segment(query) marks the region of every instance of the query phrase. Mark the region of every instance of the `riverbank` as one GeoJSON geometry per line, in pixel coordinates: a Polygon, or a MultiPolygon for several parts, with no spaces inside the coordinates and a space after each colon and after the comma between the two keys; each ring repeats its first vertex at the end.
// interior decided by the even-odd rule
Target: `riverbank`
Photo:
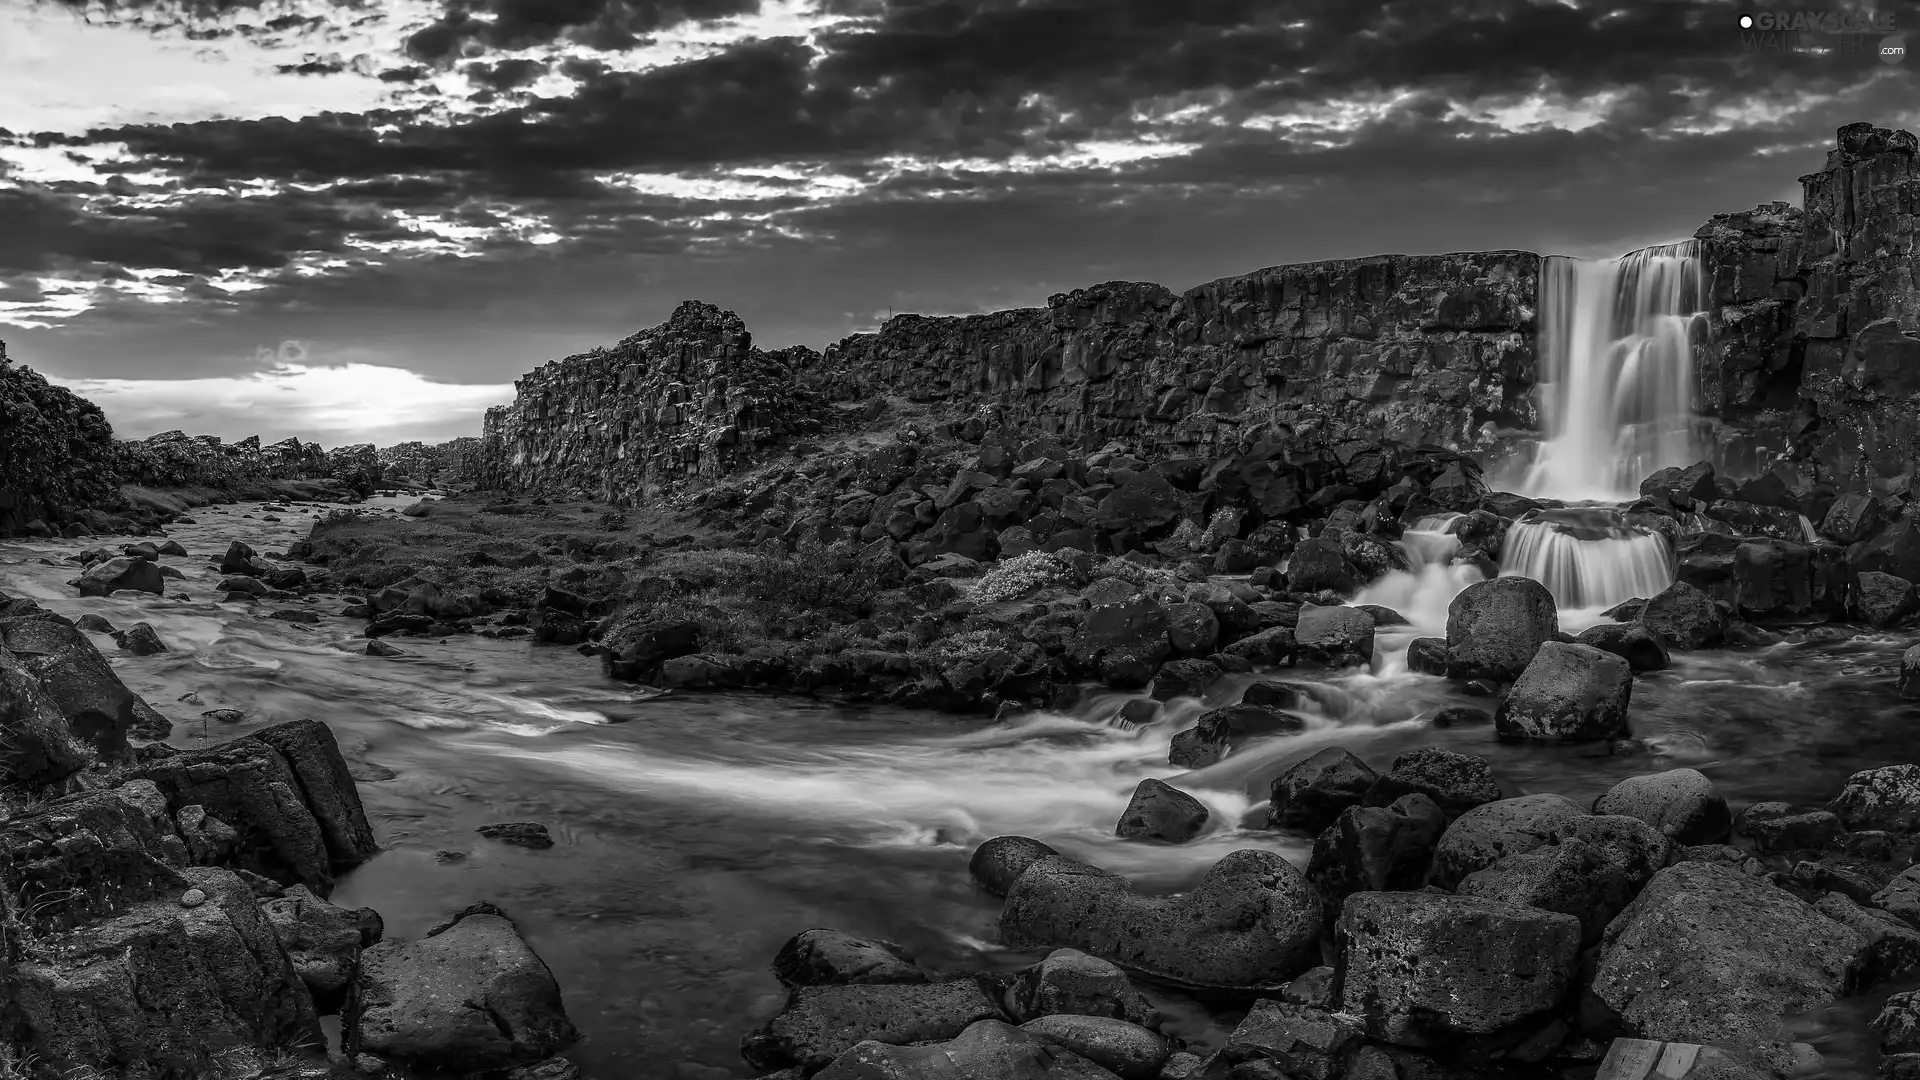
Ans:
{"type": "MultiPolygon", "coordinates": [[[[367,657],[364,618],[340,616],[354,597],[310,563],[309,597],[225,600],[218,557],[236,539],[267,553],[303,537],[326,508],[215,507],[171,531],[193,558],[160,557],[186,575],[170,594],[75,598],[56,562],[79,546],[70,540],[8,546],[6,576],[57,613],[153,624],[168,651],[139,657],[100,637],[120,677],[177,720],[171,743],[188,750],[304,716],[323,716],[337,735],[384,850],[337,882],[333,904],[379,910],[394,941],[415,939],[467,904],[487,899],[506,909],[558,981],[583,1042],[569,1053],[587,1076],[739,1077],[738,1039],[785,1008],[789,992],[767,967],[789,937],[814,926],[897,943],[937,982],[981,973],[1009,980],[1046,956],[1046,947],[1007,944],[1001,900],[969,883],[968,861],[992,836],[1027,835],[1068,856],[1129,877],[1146,897],[1189,891],[1231,851],[1273,851],[1304,871],[1314,862],[1312,832],[1268,828],[1273,781],[1322,750],[1340,746],[1383,773],[1405,754],[1429,747],[1486,760],[1503,796],[1565,795],[1580,810],[1630,776],[1698,768],[1735,812],[1775,799],[1809,811],[1825,805],[1855,771],[1913,756],[1906,710],[1897,694],[1899,636],[1872,632],[1806,633],[1804,644],[1673,653],[1673,667],[1634,679],[1629,754],[1605,742],[1567,746],[1500,740],[1490,722],[1437,723],[1447,711],[1487,707],[1465,684],[1404,670],[1392,642],[1446,633],[1444,616],[1379,636],[1367,667],[1299,667],[1226,676],[1198,697],[1169,697],[1137,724],[1111,719],[1152,692],[1094,691],[1071,710],[1017,713],[994,725],[884,704],[860,707],[729,692],[666,692],[604,680],[595,658],[507,637],[386,635],[404,656],[367,657]],[[1284,712],[1303,718],[1300,731],[1242,741],[1212,766],[1171,765],[1176,737],[1276,677],[1310,692],[1284,712]],[[1161,780],[1198,799],[1209,816],[1193,839],[1170,845],[1114,835],[1141,780],[1161,780]],[[518,821],[545,825],[552,848],[524,848],[479,835],[480,826],[518,821]],[[287,609],[313,611],[311,624],[274,617],[287,609]],[[236,712],[203,725],[197,712],[236,712]]],[[[1200,1058],[1228,1048],[1249,1006],[1148,981],[1136,986],[1160,1015],[1155,1031],[1200,1058]]],[[[1876,1046],[1865,1025],[1900,978],[1795,1020],[1797,1040],[1820,1049],[1835,1077],[1872,1068],[1876,1046]]],[[[1798,864],[1839,865],[1833,852],[1755,854],[1789,897],[1798,864]]],[[[375,500],[386,523],[360,522],[367,535],[407,535],[435,521],[398,515],[407,502],[375,500]]],[[[1594,1065],[1560,1055],[1520,1075],[1557,1076],[1594,1065]]],[[[876,1024],[890,989],[882,986],[850,1022],[876,1024]]],[[[1903,842],[1898,857],[1873,863],[1884,876],[1911,856],[1903,842]]],[[[1343,1055],[1396,1042],[1342,1041],[1343,1055]]]]}

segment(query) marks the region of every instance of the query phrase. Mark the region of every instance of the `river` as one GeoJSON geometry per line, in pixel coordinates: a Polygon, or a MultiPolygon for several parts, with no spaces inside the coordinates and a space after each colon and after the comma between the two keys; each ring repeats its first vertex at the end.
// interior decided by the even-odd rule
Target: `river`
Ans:
{"type": "MultiPolygon", "coordinates": [[[[1854,770],[1914,758],[1920,712],[1893,692],[1901,639],[1876,634],[1680,656],[1672,669],[1636,679],[1631,720],[1646,752],[1500,745],[1487,725],[1436,729],[1425,718],[1446,705],[1477,704],[1434,677],[1406,674],[1398,658],[1412,632],[1381,636],[1376,671],[1326,678],[1326,707],[1307,732],[1253,747],[1201,772],[1185,774],[1165,763],[1170,739],[1203,705],[1179,700],[1162,722],[1134,731],[1105,723],[1123,698],[1102,695],[1071,715],[1031,715],[1003,725],[936,714],[740,694],[660,694],[614,682],[575,650],[472,637],[394,640],[407,657],[365,657],[361,621],[338,617],[338,598],[315,599],[316,626],[266,618],[279,604],[215,603],[216,555],[234,538],[271,553],[305,532],[318,510],[282,511],[269,523],[254,506],[197,509],[198,523],[168,530],[193,556],[163,560],[186,573],[163,597],[78,599],[65,583],[77,568],[39,565],[108,540],[0,541],[0,588],[72,617],[96,611],[117,626],[149,621],[170,651],[137,659],[94,637],[123,679],[177,724],[171,744],[189,749],[304,716],[327,721],[354,762],[383,853],[341,880],[333,901],[381,910],[391,935],[416,936],[457,908],[483,898],[502,905],[555,972],[584,1041],[570,1054],[590,1080],[718,1080],[751,1075],[736,1055],[740,1035],[777,1011],[784,997],[767,966],[783,940],[813,926],[899,941],[933,972],[1025,965],[994,944],[998,902],[971,887],[965,866],[975,844],[998,833],[1028,834],[1164,892],[1185,888],[1227,850],[1267,846],[1304,865],[1308,842],[1260,830],[1267,780],[1324,745],[1342,744],[1381,769],[1403,750],[1434,744],[1490,758],[1511,795],[1555,791],[1585,804],[1626,775],[1686,765],[1703,770],[1732,801],[1824,802],[1854,770]],[[1213,809],[1215,829],[1182,848],[1120,842],[1110,834],[1137,781],[1147,776],[1178,780],[1213,809]],[[478,838],[476,826],[515,819],[546,823],[557,845],[533,851],[478,838]],[[199,712],[227,707],[245,714],[238,724],[202,723],[199,712]]],[[[1866,1052],[1860,1031],[1883,992],[1813,1021],[1836,1066],[1866,1052]]],[[[1169,1005],[1179,1017],[1169,1032],[1211,1047],[1225,1034],[1196,1009],[1169,1005]]],[[[1445,607],[1411,589],[1406,612],[1433,633],[1445,607]]]]}

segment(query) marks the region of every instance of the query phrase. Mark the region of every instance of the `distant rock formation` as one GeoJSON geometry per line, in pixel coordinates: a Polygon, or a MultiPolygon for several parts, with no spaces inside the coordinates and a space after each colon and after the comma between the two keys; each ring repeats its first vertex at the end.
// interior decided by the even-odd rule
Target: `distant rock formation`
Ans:
{"type": "Polygon", "coordinates": [[[0,342],[0,536],[26,533],[29,525],[58,526],[81,510],[113,499],[118,481],[116,450],[110,426],[100,407],[54,384],[29,368],[12,364],[0,342]]]}
{"type": "Polygon", "coordinates": [[[263,447],[257,435],[229,444],[212,435],[188,436],[179,431],[169,431],[141,440],[120,443],[123,482],[159,487],[203,486],[219,487],[242,481],[266,479],[313,479],[329,475],[328,458],[319,445],[289,438],[263,447]]]}
{"type": "Polygon", "coordinates": [[[827,397],[815,388],[821,378],[819,354],[803,346],[769,352],[756,348],[738,315],[692,300],[679,306],[665,324],[632,335],[614,346],[556,360],[516,381],[516,402],[487,411],[479,482],[506,490],[555,485],[619,502],[690,477],[718,477],[783,438],[819,430],[827,397]]]}
{"type": "MultiPolygon", "coordinates": [[[[488,412],[478,480],[511,490],[571,490],[617,500],[727,472],[888,396],[933,406],[944,422],[1016,437],[1061,437],[1091,448],[1118,437],[1146,456],[1223,454],[1277,434],[1432,445],[1475,454],[1495,451],[1537,428],[1534,320],[1542,258],[1523,251],[1387,256],[1269,268],[1175,292],[1155,284],[1112,282],[1050,297],[1048,306],[961,317],[896,316],[874,333],[852,335],[826,349],[756,350],[735,314],[688,301],[666,323],[607,348],[558,360],[518,381],[516,403],[488,412]]],[[[1716,455],[1726,473],[1752,475],[1784,462],[1813,483],[1849,490],[1905,491],[1920,453],[1920,337],[1920,280],[1914,259],[1920,184],[1914,135],[1856,123],[1841,129],[1825,170],[1805,177],[1805,208],[1779,203],[1716,217],[1697,232],[1712,287],[1709,333],[1697,353],[1698,411],[1720,422],[1716,455]]]]}

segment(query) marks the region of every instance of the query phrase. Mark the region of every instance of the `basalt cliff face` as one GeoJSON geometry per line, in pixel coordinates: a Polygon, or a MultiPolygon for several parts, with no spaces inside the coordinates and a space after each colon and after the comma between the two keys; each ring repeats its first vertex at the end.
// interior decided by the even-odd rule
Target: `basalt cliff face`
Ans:
{"type": "Polygon", "coordinates": [[[823,430],[843,405],[893,397],[931,405],[954,423],[1021,436],[1062,436],[1093,446],[1118,437],[1163,456],[1225,453],[1277,434],[1386,439],[1487,450],[1502,432],[1530,425],[1533,350],[1528,332],[1540,258],[1520,251],[1430,256],[1390,256],[1274,268],[1209,283],[1180,294],[1149,283],[1110,283],[1051,297],[1048,307],[951,318],[900,316],[875,333],[847,337],[821,356],[804,347],[769,353],[753,348],[739,317],[704,304],[684,303],[667,323],[605,350],[558,360],[518,381],[516,403],[489,411],[483,444],[482,482],[511,489],[562,487],[620,501],[764,458],[794,437],[823,430]]]}
{"type": "Polygon", "coordinates": [[[30,522],[59,520],[112,499],[118,482],[117,453],[110,426],[99,407],[51,383],[32,369],[12,364],[0,342],[0,536],[22,533],[30,522]]]}
{"type": "MultiPolygon", "coordinates": [[[[1542,258],[1522,251],[1421,256],[1394,255],[1270,268],[1177,292],[1149,283],[1112,282],[1053,296],[1045,307],[960,317],[901,316],[826,349],[758,350],[734,314],[689,301],[666,323],[605,349],[556,361],[520,380],[515,404],[490,412],[476,470],[483,484],[511,489],[570,489],[622,501],[761,460],[865,404],[889,397],[930,405],[948,422],[1016,437],[1061,437],[1092,447],[1117,439],[1145,456],[1220,455],[1278,435],[1436,445],[1477,454],[1495,453],[1537,429],[1535,320],[1542,258]]],[[[1745,474],[1787,461],[1809,478],[1845,489],[1904,490],[1920,452],[1920,341],[1904,332],[1920,325],[1914,219],[1920,195],[1914,136],[1858,123],[1841,129],[1825,169],[1803,178],[1804,207],[1778,203],[1715,218],[1697,232],[1713,296],[1697,364],[1699,413],[1719,427],[1713,455],[1724,470],[1745,474]]]]}
{"type": "Polygon", "coordinates": [[[1745,443],[1785,457],[1814,478],[1842,488],[1892,494],[1909,491],[1920,454],[1920,341],[1908,332],[1920,327],[1920,264],[1916,264],[1920,207],[1920,143],[1912,134],[1860,124],[1844,126],[1823,170],[1802,177],[1803,207],[1774,202],[1744,213],[1717,216],[1697,233],[1712,280],[1714,333],[1700,364],[1705,405],[1729,422],[1745,443]]]}

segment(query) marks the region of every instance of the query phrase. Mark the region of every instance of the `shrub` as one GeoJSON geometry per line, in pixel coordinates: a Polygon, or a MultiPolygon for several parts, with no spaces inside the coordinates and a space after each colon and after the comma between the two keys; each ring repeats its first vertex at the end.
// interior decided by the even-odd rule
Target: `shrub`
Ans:
{"type": "Polygon", "coordinates": [[[980,578],[963,587],[969,598],[978,602],[991,603],[1012,599],[1039,589],[1071,583],[1074,574],[1068,564],[1051,553],[1035,550],[1002,561],[980,578]]]}

